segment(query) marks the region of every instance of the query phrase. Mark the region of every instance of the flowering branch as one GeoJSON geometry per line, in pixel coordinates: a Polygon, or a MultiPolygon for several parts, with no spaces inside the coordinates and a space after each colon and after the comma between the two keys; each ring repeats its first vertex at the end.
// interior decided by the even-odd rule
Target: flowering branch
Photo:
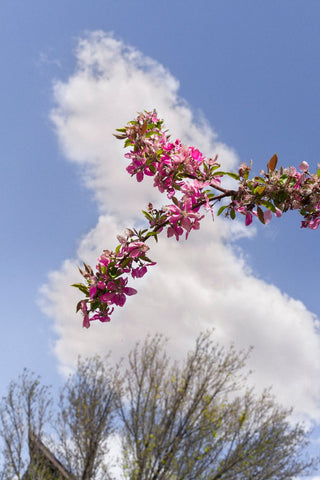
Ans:
{"type": "Polygon", "coordinates": [[[85,294],[85,299],[78,302],[77,309],[83,312],[83,326],[89,328],[91,320],[109,321],[115,306],[123,307],[127,297],[138,293],[135,289],[127,286],[129,277],[140,278],[145,275],[149,266],[155,265],[147,255],[149,248],[146,243],[151,236],[158,242],[158,235],[166,230],[168,237],[175,237],[177,241],[185,233],[187,239],[192,229],[197,231],[204,216],[200,211],[202,207],[213,215],[213,207],[222,200],[226,201],[216,213],[234,219],[237,213],[244,215],[246,226],[251,225],[254,215],[264,224],[269,223],[273,214],[278,217],[288,210],[298,210],[303,217],[302,228],[317,229],[320,223],[320,167],[315,175],[310,173],[308,163],[304,161],[299,165],[299,172],[293,167],[276,169],[277,155],[273,156],[268,163],[266,172],[262,171],[259,176],[249,178],[251,167],[242,162],[237,173],[221,171],[216,157],[207,159],[197,148],[184,146],[179,139],[171,143],[169,134],[163,128],[163,121],[158,119],[156,111],[140,113],[136,120],[129,122],[126,127],[117,130],[116,138],[124,141],[124,147],[133,147],[125,156],[130,162],[127,168],[128,173],[139,182],[143,181],[145,175],[154,177],[154,186],[169,199],[170,203],[157,210],[151,203],[143,213],[150,226],[143,230],[127,229],[124,234],[118,236],[119,243],[114,252],[105,249],[98,259],[95,274],[90,266],[84,263],[84,270],[79,269],[87,284],[73,284],[85,294]],[[220,181],[227,176],[237,181],[237,189],[229,189],[222,186],[220,181]]]}

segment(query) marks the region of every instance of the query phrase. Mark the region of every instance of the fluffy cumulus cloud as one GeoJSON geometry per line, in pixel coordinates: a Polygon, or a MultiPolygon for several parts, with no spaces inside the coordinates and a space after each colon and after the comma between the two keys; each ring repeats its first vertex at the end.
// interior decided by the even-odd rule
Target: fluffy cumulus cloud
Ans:
{"type": "Polygon", "coordinates": [[[293,405],[298,412],[312,419],[319,419],[319,403],[320,343],[316,331],[317,321],[301,302],[289,297],[275,286],[256,278],[238,249],[229,239],[254,233],[253,229],[245,230],[242,225],[208,217],[204,222],[199,232],[193,232],[187,241],[161,238],[158,244],[151,244],[151,258],[158,262],[143,279],[134,281],[139,294],[129,298],[125,306],[113,314],[111,324],[93,324],[89,330],[81,329],[81,319],[75,315],[75,306],[80,297],[78,292],[67,286],[80,280],[77,267],[83,260],[94,265],[96,258],[104,248],[114,248],[117,236],[126,226],[139,225],[139,213],[149,201],[160,202],[159,197],[149,181],[139,184],[126,173],[122,144],[111,136],[115,128],[123,125],[139,111],[156,108],[174,137],[179,137],[186,143],[195,145],[208,155],[212,156],[218,153],[224,168],[232,168],[238,161],[233,150],[218,141],[215,133],[204,119],[196,121],[188,104],[178,96],[179,83],[163,66],[134,49],[108,35],[99,32],[90,35],[80,41],[77,50],[77,66],[73,75],[65,82],[55,83],[56,109],[51,113],[59,141],[67,159],[77,163],[81,167],[86,184],[94,193],[100,214],[97,226],[81,240],[74,259],[66,260],[60,270],[49,274],[48,281],[41,291],[41,301],[44,311],[52,318],[57,338],[54,349],[62,370],[67,371],[74,363],[78,354],[87,355],[112,350],[116,359],[126,354],[135,341],[144,338],[147,333],[163,332],[169,339],[169,350],[177,357],[192,347],[196,334],[208,328],[215,327],[215,335],[219,342],[228,345],[231,339],[239,349],[254,346],[249,365],[254,371],[252,379],[259,387],[271,385],[280,401],[287,405],[293,405]]]}

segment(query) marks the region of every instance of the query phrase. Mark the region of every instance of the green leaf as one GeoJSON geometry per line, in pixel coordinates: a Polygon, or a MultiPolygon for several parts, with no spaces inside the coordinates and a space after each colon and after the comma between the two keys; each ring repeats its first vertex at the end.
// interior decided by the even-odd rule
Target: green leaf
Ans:
{"type": "Polygon", "coordinates": [[[234,220],[236,216],[235,210],[233,209],[231,209],[230,214],[231,219],[234,220]]]}
{"type": "Polygon", "coordinates": [[[156,168],[153,164],[149,164],[148,166],[151,172],[154,174],[156,173],[156,168]]]}
{"type": "Polygon", "coordinates": [[[126,139],[126,141],[124,143],[124,148],[128,147],[129,146],[133,146],[134,144],[134,142],[130,139],[126,139]]]}
{"type": "Polygon", "coordinates": [[[116,129],[116,131],[123,133],[126,133],[126,128],[120,128],[116,129]]]}
{"type": "Polygon", "coordinates": [[[111,278],[115,278],[121,274],[121,272],[119,275],[119,269],[114,266],[109,266],[108,271],[108,273],[111,278]]]}
{"type": "Polygon", "coordinates": [[[215,172],[215,176],[222,175],[226,175],[237,180],[239,180],[239,175],[233,172],[229,172],[217,171],[219,172],[215,172]]]}
{"type": "Polygon", "coordinates": [[[203,193],[206,194],[209,200],[215,199],[216,195],[215,193],[211,193],[213,192],[209,190],[204,190],[203,193]]]}
{"type": "Polygon", "coordinates": [[[89,292],[88,287],[87,287],[83,284],[73,284],[70,286],[77,288],[87,296],[89,296],[89,292]]]}
{"type": "Polygon", "coordinates": [[[222,212],[227,208],[229,207],[227,206],[221,206],[218,211],[217,214],[217,216],[221,215],[222,212]]]}
{"type": "Polygon", "coordinates": [[[219,167],[220,169],[220,164],[215,164],[210,167],[210,171],[212,172],[218,169],[219,167]]]}
{"type": "Polygon", "coordinates": [[[258,185],[258,186],[254,188],[254,192],[256,195],[256,193],[260,195],[262,195],[266,187],[265,185],[258,185]]]}
{"type": "Polygon", "coordinates": [[[150,131],[146,133],[145,136],[147,138],[148,138],[154,135],[155,132],[151,131],[150,131]]]}
{"type": "Polygon", "coordinates": [[[265,179],[263,177],[259,176],[256,176],[252,179],[256,182],[263,183],[265,183],[265,179]]]}
{"type": "Polygon", "coordinates": [[[146,236],[146,238],[152,237],[152,235],[155,239],[157,243],[158,241],[158,233],[154,231],[150,231],[146,236]]]}
{"type": "Polygon", "coordinates": [[[239,180],[240,176],[237,174],[233,172],[225,172],[225,175],[229,175],[228,176],[237,180],[239,180]]]}
{"type": "Polygon", "coordinates": [[[128,265],[132,262],[132,258],[130,257],[126,258],[121,262],[121,267],[125,268],[128,265]]]}
{"type": "Polygon", "coordinates": [[[287,181],[288,177],[288,176],[287,174],[283,174],[280,179],[280,183],[283,184],[287,181]]]}
{"type": "Polygon", "coordinates": [[[142,212],[146,218],[150,221],[154,220],[153,219],[153,217],[150,213],[143,210],[142,212]]]}
{"type": "Polygon", "coordinates": [[[151,263],[152,263],[152,260],[148,257],[145,255],[141,256],[138,258],[146,262],[151,263]]]}
{"type": "Polygon", "coordinates": [[[101,305],[101,302],[99,300],[95,300],[97,301],[91,302],[91,309],[89,309],[93,312],[98,309],[101,305]]]}
{"type": "Polygon", "coordinates": [[[288,194],[284,191],[277,193],[277,201],[280,203],[284,202],[287,198],[288,194]]]}
{"type": "Polygon", "coordinates": [[[270,210],[274,213],[276,212],[276,208],[275,207],[272,203],[268,201],[262,200],[261,202],[261,206],[262,205],[269,209],[270,210]]]}

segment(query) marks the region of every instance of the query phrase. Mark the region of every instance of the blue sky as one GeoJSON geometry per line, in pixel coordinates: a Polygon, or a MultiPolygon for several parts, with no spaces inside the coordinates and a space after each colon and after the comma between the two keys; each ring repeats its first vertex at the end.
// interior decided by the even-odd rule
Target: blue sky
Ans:
{"type": "Polygon", "coordinates": [[[70,287],[77,264],[105,248],[113,248],[118,230],[137,221],[138,213],[150,199],[151,190],[125,178],[120,146],[114,143],[111,132],[131,118],[135,111],[154,106],[160,109],[173,132],[187,142],[189,138],[200,148],[222,152],[226,164],[236,168],[238,162],[252,160],[257,173],[277,151],[281,165],[298,165],[305,159],[315,169],[319,160],[320,95],[319,90],[320,63],[319,2],[290,0],[274,1],[165,1],[58,0],[54,2],[3,0],[1,7],[0,49],[2,64],[0,83],[1,112],[0,121],[2,184],[0,192],[2,209],[0,234],[2,277],[1,283],[3,335],[0,353],[1,389],[26,366],[41,374],[46,382],[57,386],[78,355],[105,351],[110,348],[124,355],[132,341],[158,329],[173,337],[173,350],[188,348],[198,329],[214,325],[220,342],[234,341],[241,347],[255,345],[252,367],[257,371],[258,386],[272,383],[280,400],[293,403],[298,411],[316,424],[320,423],[320,392],[317,381],[320,370],[320,342],[317,332],[320,310],[318,300],[319,232],[301,230],[298,215],[288,214],[264,228],[258,225],[246,230],[240,225],[231,227],[224,222],[206,223],[201,234],[195,231],[189,243],[175,244],[165,241],[155,255],[159,261],[155,271],[138,289],[139,293],[109,325],[96,325],[88,332],[81,329],[81,320],[74,315],[75,294],[70,287]],[[130,60],[127,51],[128,46],[140,52],[138,60],[130,60]],[[207,126],[199,128],[200,118],[206,118],[207,126]],[[185,297],[192,300],[185,310],[185,297]],[[101,78],[95,72],[99,63],[101,78]]]}

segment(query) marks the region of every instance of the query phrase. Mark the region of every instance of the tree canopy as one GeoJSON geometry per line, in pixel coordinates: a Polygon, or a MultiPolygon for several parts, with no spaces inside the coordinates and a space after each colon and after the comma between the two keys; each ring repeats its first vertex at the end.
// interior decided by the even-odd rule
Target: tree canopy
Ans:
{"type": "MultiPolygon", "coordinates": [[[[278,405],[269,390],[256,394],[248,388],[245,364],[249,352],[236,352],[234,348],[225,349],[214,342],[211,335],[205,333],[198,337],[193,348],[182,362],[173,361],[166,353],[166,342],[162,336],[147,337],[144,342],[137,344],[121,365],[113,366],[109,358],[94,357],[87,359],[79,359],[76,371],[67,379],[53,413],[49,413],[53,401],[50,389],[41,385],[40,380],[26,370],[17,381],[11,382],[0,406],[0,436],[2,447],[2,478],[9,480],[21,480],[28,466],[27,437],[37,438],[43,452],[48,446],[54,457],[53,466],[61,463],[60,472],[70,472],[70,477],[84,480],[117,479],[110,465],[111,461],[107,454],[111,443],[117,439],[122,443],[119,452],[118,469],[123,479],[138,480],[187,480],[202,479],[209,480],[226,479],[287,480],[311,471],[317,460],[308,458],[305,451],[309,437],[303,425],[293,423],[291,411],[278,405]]],[[[37,461],[37,473],[41,466],[37,461]]]]}

